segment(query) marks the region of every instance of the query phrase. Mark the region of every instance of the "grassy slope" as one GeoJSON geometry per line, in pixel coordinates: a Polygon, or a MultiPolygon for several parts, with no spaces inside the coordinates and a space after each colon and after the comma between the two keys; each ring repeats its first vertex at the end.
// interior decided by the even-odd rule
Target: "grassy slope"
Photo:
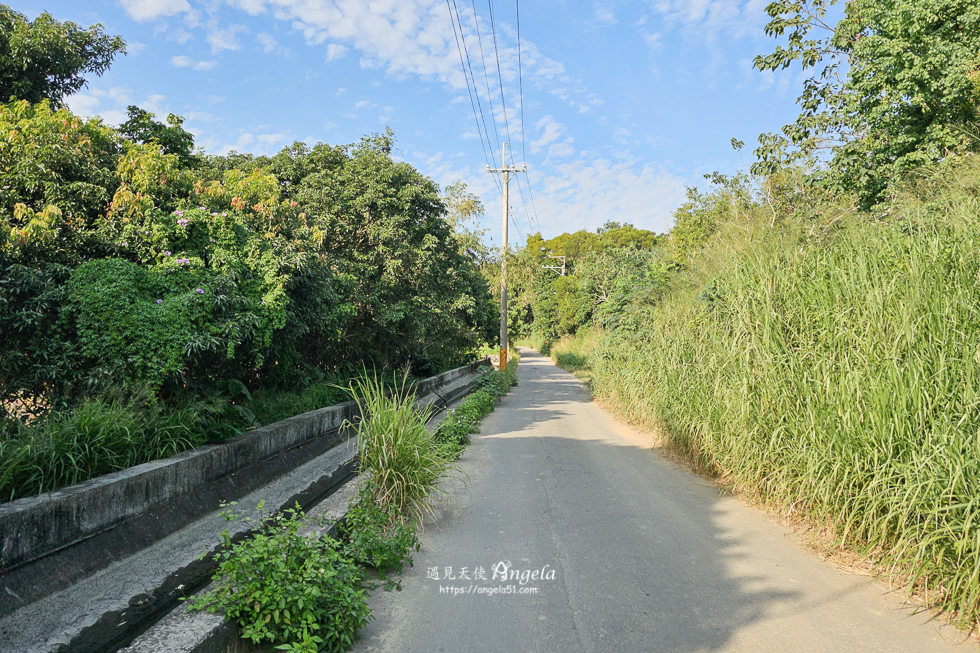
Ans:
{"type": "MultiPolygon", "coordinates": [[[[645,330],[628,338],[605,337],[589,357],[595,396],[628,419],[660,430],[670,448],[687,456],[697,468],[722,477],[774,507],[788,508],[832,527],[843,545],[870,552],[878,565],[897,565],[921,591],[968,624],[980,617],[980,376],[980,256],[980,170],[973,169],[925,189],[928,204],[909,196],[883,221],[836,222],[833,236],[801,239],[800,234],[752,231],[720,237],[707,252],[701,281],[678,293],[653,313],[645,330]]],[[[580,364],[584,342],[563,344],[565,360],[580,364]]]]}

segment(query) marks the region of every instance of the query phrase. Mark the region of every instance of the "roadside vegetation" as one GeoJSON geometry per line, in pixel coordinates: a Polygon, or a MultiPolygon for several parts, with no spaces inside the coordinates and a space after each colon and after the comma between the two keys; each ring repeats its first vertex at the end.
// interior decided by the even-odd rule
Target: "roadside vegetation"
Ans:
{"type": "Polygon", "coordinates": [[[791,37],[789,46],[756,59],[757,68],[772,70],[800,62],[818,72],[807,88],[799,121],[762,138],[749,172],[706,175],[707,189],[691,188],[668,233],[649,248],[605,248],[606,273],[624,285],[608,293],[588,254],[570,258],[566,277],[528,264],[529,314],[510,315],[528,343],[588,380],[596,398],[624,418],[655,432],[665,447],[744,496],[819,528],[829,549],[861,553],[875,568],[969,629],[980,623],[980,546],[975,535],[980,504],[980,449],[977,445],[980,342],[977,247],[980,243],[980,113],[980,33],[973,26],[980,15],[973,2],[899,3],[901,8],[857,0],[848,3],[846,16],[823,40],[814,32],[828,7],[823,3],[776,2],[768,6],[770,35],[791,37]],[[924,71],[941,59],[943,73],[931,76],[924,71]]]}
{"type": "Polygon", "coordinates": [[[460,182],[443,189],[409,165],[393,159],[394,137],[390,130],[344,145],[295,143],[270,158],[237,153],[212,157],[197,150],[179,115],[161,119],[134,105],[119,128],[71,114],[63,99],[84,86],[86,75],[101,75],[125,49],[124,39],[41,14],[34,22],[0,4],[0,279],[0,502],[34,494],[223,439],[246,429],[346,399],[337,388],[362,371],[404,370],[422,378],[470,361],[496,331],[495,311],[468,221],[482,212],[481,203],[460,182]]]}
{"type": "Polygon", "coordinates": [[[479,420],[492,410],[496,401],[517,383],[516,359],[506,372],[489,371],[478,380],[478,389],[451,412],[434,434],[425,427],[432,413],[413,409],[415,398],[404,381],[393,388],[378,378],[356,380],[349,385],[365,417],[358,422],[359,472],[364,483],[331,535],[330,524],[313,522],[297,508],[277,514],[266,513],[260,503],[256,518],[230,507],[224,514],[227,520],[242,520],[255,530],[251,537],[234,543],[225,530],[212,590],[191,599],[191,609],[221,613],[238,625],[240,637],[254,643],[296,653],[348,650],[358,639],[360,630],[372,619],[367,596],[368,589],[401,589],[395,576],[412,563],[411,553],[420,549],[417,530],[427,512],[446,490],[439,483],[457,474],[457,460],[471,434],[479,431],[479,420]]]}

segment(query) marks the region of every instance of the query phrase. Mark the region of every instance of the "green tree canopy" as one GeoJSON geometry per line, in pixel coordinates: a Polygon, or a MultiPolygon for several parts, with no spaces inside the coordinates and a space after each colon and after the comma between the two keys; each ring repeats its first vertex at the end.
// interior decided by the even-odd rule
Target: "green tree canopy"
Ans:
{"type": "Polygon", "coordinates": [[[164,153],[176,155],[185,166],[195,163],[195,157],[193,156],[194,138],[192,134],[183,129],[183,118],[172,113],[168,115],[165,124],[155,120],[154,114],[141,108],[131,105],[126,109],[129,119],[119,127],[120,133],[128,139],[138,143],[144,144],[152,142],[158,143],[164,153]]]}
{"type": "Polygon", "coordinates": [[[0,103],[18,99],[36,103],[48,98],[55,106],[62,106],[65,97],[76,92],[86,84],[84,75],[90,73],[101,75],[106,71],[117,53],[125,53],[125,42],[121,37],[105,35],[101,23],[85,29],[72,22],[59,22],[45,12],[32,22],[6,5],[0,5],[0,103]]]}
{"type": "Polygon", "coordinates": [[[828,16],[838,0],[777,0],[766,8],[771,19],[766,28],[767,35],[787,38],[788,44],[754,60],[759,70],[780,70],[799,62],[804,69],[819,69],[819,73],[807,81],[798,102],[802,110],[795,122],[782,128],[780,134],[762,134],[753,173],[769,173],[787,161],[801,156],[819,159],[823,150],[829,153],[832,180],[845,190],[857,191],[865,208],[877,202],[890,181],[927,162],[980,149],[977,135],[980,57],[980,6],[973,0],[852,0],[845,5],[844,17],[835,26],[828,16]]]}

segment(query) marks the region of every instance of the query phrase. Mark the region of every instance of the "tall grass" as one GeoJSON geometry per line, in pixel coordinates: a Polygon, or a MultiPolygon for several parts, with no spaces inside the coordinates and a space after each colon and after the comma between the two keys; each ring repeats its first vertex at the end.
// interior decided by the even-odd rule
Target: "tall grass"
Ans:
{"type": "Polygon", "coordinates": [[[966,623],[976,623],[980,614],[980,261],[980,170],[976,166],[951,177],[931,180],[927,187],[896,202],[886,222],[852,220],[827,241],[802,243],[795,237],[746,238],[706,287],[677,296],[656,310],[646,330],[630,338],[605,339],[591,356],[596,396],[633,420],[659,426],[669,444],[703,468],[768,501],[833,523],[843,543],[879,550],[879,563],[907,570],[911,582],[966,623]]]}
{"type": "Polygon", "coordinates": [[[362,417],[357,426],[360,472],[366,474],[374,489],[376,502],[384,509],[391,509],[408,518],[421,518],[430,507],[430,500],[442,491],[438,486],[439,482],[448,476],[455,465],[452,452],[441,446],[426,429],[426,423],[431,415],[430,410],[415,411],[415,395],[405,391],[405,385],[393,392],[386,392],[385,384],[379,379],[360,378],[351,385],[362,417]]]}
{"type": "Polygon", "coordinates": [[[47,492],[101,475],[170,456],[204,443],[216,416],[223,412],[222,406],[200,402],[186,406],[164,410],[159,404],[139,405],[133,401],[93,399],[84,401],[75,409],[67,413],[55,413],[31,426],[21,426],[0,440],[0,502],[47,492]]]}
{"type": "Polygon", "coordinates": [[[575,335],[566,335],[550,346],[550,356],[555,365],[572,373],[583,381],[591,382],[591,369],[589,361],[589,357],[602,338],[603,332],[599,327],[582,327],[575,335]]]}

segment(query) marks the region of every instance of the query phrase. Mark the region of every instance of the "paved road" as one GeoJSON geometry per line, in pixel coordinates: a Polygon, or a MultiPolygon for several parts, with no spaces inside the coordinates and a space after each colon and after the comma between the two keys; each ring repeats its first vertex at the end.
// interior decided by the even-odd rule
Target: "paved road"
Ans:
{"type": "Polygon", "coordinates": [[[403,592],[375,592],[371,604],[377,619],[364,631],[355,651],[427,652],[724,651],[768,652],[976,651],[978,646],[921,613],[915,615],[895,596],[857,576],[845,574],[803,550],[787,530],[658,455],[645,437],[611,419],[591,402],[581,383],[534,352],[524,351],[519,370],[521,383],[484,421],[483,430],[461,459],[469,485],[453,489],[453,498],[429,521],[421,538],[423,547],[403,579],[403,592]],[[522,585],[519,574],[539,572],[522,585]],[[509,561],[508,581],[498,578],[509,561]],[[481,568],[487,580],[473,580],[481,568]]]}

